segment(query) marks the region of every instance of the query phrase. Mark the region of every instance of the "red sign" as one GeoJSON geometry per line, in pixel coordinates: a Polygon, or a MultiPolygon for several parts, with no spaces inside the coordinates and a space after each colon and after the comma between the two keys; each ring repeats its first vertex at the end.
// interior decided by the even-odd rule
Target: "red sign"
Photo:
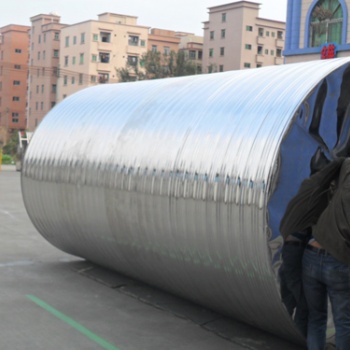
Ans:
{"type": "Polygon", "coordinates": [[[336,45],[334,43],[330,43],[324,45],[321,50],[321,59],[327,59],[334,58],[336,57],[337,49],[336,45]]]}

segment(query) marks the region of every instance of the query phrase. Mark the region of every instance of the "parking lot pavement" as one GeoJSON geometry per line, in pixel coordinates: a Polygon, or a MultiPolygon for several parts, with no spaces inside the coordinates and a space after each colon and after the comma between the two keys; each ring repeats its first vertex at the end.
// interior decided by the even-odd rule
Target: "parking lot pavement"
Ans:
{"type": "Polygon", "coordinates": [[[227,318],[204,308],[111,271],[102,268],[82,259],[66,254],[49,244],[36,230],[29,219],[23,204],[20,188],[20,173],[16,171],[14,166],[2,166],[0,173],[0,235],[1,239],[0,252],[0,332],[1,336],[0,349],[23,350],[93,350],[97,349],[120,350],[195,350],[239,350],[243,349],[260,350],[296,350],[300,347],[261,331],[227,318]]]}

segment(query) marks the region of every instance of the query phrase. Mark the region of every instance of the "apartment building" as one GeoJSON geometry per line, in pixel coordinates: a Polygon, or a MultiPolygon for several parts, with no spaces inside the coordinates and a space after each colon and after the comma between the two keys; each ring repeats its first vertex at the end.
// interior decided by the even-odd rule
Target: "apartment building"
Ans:
{"type": "Polygon", "coordinates": [[[350,21],[348,9],[350,8],[350,0],[289,0],[287,10],[286,43],[284,53],[286,63],[289,63],[349,56],[350,52],[350,21]]]}
{"type": "Polygon", "coordinates": [[[12,129],[23,130],[26,128],[26,111],[27,89],[28,60],[29,38],[29,34],[30,26],[24,26],[11,24],[0,28],[0,143],[5,144],[8,136],[8,131],[12,129]]]}
{"type": "Polygon", "coordinates": [[[61,33],[62,37],[59,62],[60,70],[57,95],[57,100],[60,101],[69,95],[77,91],[90,86],[101,83],[109,83],[118,82],[117,68],[125,68],[127,63],[133,66],[139,65],[140,56],[147,51],[147,43],[149,27],[137,25],[137,17],[110,13],[98,14],[98,20],[90,20],[68,26],[62,29],[61,33]]]}
{"type": "Polygon", "coordinates": [[[284,60],[282,54],[284,48],[285,30],[285,23],[280,21],[265,19],[259,17],[260,4],[249,1],[238,1],[236,2],[212,7],[208,8],[209,12],[209,20],[204,23],[203,64],[203,73],[217,72],[274,65],[283,64],[284,60]]]}
{"type": "Polygon", "coordinates": [[[175,33],[180,39],[179,50],[185,52],[185,56],[189,58],[195,64],[196,68],[196,73],[198,74],[202,73],[203,55],[203,36],[197,36],[192,33],[180,32],[175,33]]]}
{"type": "Polygon", "coordinates": [[[58,69],[60,53],[60,30],[66,26],[60,23],[60,17],[55,14],[40,14],[30,18],[32,24],[30,36],[30,44],[28,96],[27,121],[27,126],[28,130],[33,131],[39,124],[47,113],[56,103],[56,97],[58,74],[58,69]]]}
{"type": "Polygon", "coordinates": [[[152,28],[148,35],[148,48],[147,46],[148,51],[159,52],[167,57],[171,51],[178,52],[179,48],[180,39],[176,36],[176,32],[174,31],[156,28],[152,28]]]}

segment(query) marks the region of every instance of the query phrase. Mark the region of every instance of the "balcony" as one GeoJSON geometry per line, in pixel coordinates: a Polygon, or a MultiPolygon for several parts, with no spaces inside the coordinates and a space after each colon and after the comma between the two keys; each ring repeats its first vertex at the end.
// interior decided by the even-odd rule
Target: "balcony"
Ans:
{"type": "Polygon", "coordinates": [[[112,47],[112,44],[109,42],[101,42],[100,40],[97,44],[97,46],[98,50],[105,51],[110,51],[112,47]]]}
{"type": "Polygon", "coordinates": [[[257,39],[257,44],[264,44],[265,42],[265,37],[261,36],[258,36],[257,39]]]}
{"type": "Polygon", "coordinates": [[[282,57],[275,57],[275,65],[280,65],[284,63],[284,58],[282,57]]]}
{"type": "Polygon", "coordinates": [[[264,61],[264,56],[261,54],[257,54],[256,57],[256,63],[263,63],[264,61]]]}
{"type": "Polygon", "coordinates": [[[276,47],[283,48],[284,48],[284,40],[280,39],[276,39],[276,47]]]}

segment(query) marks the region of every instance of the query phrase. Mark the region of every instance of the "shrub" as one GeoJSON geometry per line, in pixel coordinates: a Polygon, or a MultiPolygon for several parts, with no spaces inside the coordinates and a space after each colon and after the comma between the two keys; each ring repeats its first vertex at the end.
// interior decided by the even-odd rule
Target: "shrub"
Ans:
{"type": "Polygon", "coordinates": [[[3,154],[2,157],[2,164],[13,164],[13,161],[11,156],[7,154],[3,154]]]}

